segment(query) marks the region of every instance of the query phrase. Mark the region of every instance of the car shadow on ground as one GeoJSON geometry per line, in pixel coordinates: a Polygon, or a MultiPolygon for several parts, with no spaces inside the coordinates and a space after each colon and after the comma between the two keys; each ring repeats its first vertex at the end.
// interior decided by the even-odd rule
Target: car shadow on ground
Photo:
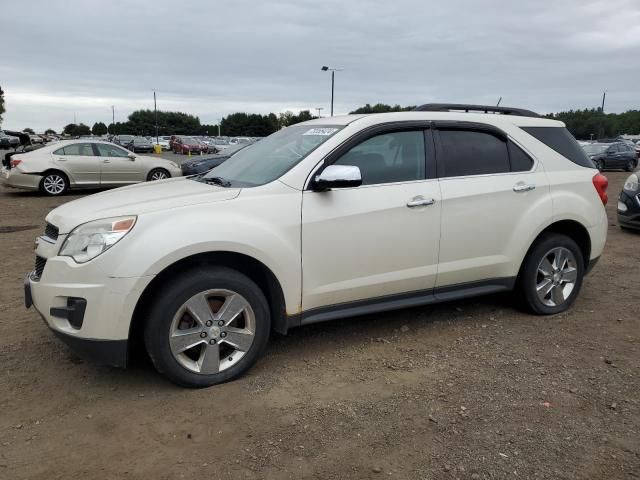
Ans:
{"type": "MultiPolygon", "coordinates": [[[[520,312],[516,307],[513,293],[509,292],[420,307],[416,307],[313,324],[291,329],[287,335],[272,334],[270,341],[262,358],[247,375],[254,376],[269,375],[271,362],[283,363],[293,363],[316,349],[328,351],[334,349],[336,343],[340,342],[340,349],[358,349],[396,334],[406,328],[413,330],[442,321],[452,321],[460,326],[486,318],[498,312],[511,316],[520,312]]],[[[132,346],[127,369],[114,368],[94,365],[79,358],[69,350],[66,355],[69,362],[75,364],[86,364],[87,368],[95,369],[94,380],[105,385],[114,385],[124,389],[131,389],[139,392],[174,391],[181,388],[174,385],[157,373],[143,346],[141,339],[136,338],[132,346]]]]}

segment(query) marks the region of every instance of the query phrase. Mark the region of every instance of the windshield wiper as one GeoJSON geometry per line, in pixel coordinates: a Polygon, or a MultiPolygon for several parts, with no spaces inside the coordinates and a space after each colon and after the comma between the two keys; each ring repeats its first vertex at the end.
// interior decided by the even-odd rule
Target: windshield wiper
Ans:
{"type": "Polygon", "coordinates": [[[214,176],[216,177],[206,177],[206,176],[201,179],[206,183],[219,185],[226,188],[231,186],[231,183],[227,180],[222,177],[214,176]]]}

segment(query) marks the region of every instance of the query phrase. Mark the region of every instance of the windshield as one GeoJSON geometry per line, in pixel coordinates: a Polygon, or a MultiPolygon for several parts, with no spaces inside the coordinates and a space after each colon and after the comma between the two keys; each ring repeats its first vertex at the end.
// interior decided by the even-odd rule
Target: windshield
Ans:
{"type": "Polygon", "coordinates": [[[609,146],[608,144],[590,144],[588,145],[584,145],[583,148],[586,153],[591,155],[596,154],[602,153],[602,152],[606,151],[609,146]]]}
{"type": "Polygon", "coordinates": [[[198,143],[195,139],[191,138],[183,138],[183,143],[187,145],[197,145],[198,143]]]}
{"type": "Polygon", "coordinates": [[[228,160],[212,170],[202,178],[222,177],[233,186],[256,186],[265,184],[277,179],[298,163],[316,148],[327,140],[342,128],[342,126],[318,126],[300,125],[285,128],[237,152],[228,160]]]}

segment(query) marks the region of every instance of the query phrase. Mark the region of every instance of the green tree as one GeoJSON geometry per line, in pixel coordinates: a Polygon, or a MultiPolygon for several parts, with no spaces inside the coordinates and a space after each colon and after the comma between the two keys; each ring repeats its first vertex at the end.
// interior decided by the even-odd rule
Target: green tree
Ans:
{"type": "Polygon", "coordinates": [[[54,135],[56,134],[55,130],[51,129],[46,129],[44,133],[47,135],[53,134],[54,135]]]}
{"type": "Polygon", "coordinates": [[[221,120],[220,126],[222,135],[229,136],[266,136],[276,131],[279,127],[275,114],[264,115],[256,114],[249,114],[242,112],[238,112],[229,115],[221,120]]]}
{"type": "Polygon", "coordinates": [[[72,123],[65,126],[63,130],[64,134],[72,136],[77,136],[90,135],[91,131],[90,127],[82,123],[76,125],[72,123]]]}
{"type": "Polygon", "coordinates": [[[385,104],[379,103],[374,105],[367,104],[349,113],[352,114],[361,114],[382,113],[404,111],[410,111],[416,108],[413,106],[407,106],[403,107],[397,104],[393,106],[385,104]]]}
{"type": "Polygon", "coordinates": [[[35,131],[33,129],[29,128],[26,128],[22,130],[24,131],[22,132],[30,134],[35,134],[35,131]]]}
{"type": "Polygon", "coordinates": [[[106,125],[102,122],[96,122],[91,129],[91,133],[94,135],[100,136],[105,134],[109,132],[106,125]]]}
{"type": "Polygon", "coordinates": [[[3,115],[5,111],[4,100],[4,92],[0,86],[0,126],[2,123],[2,115],[3,115]]]}

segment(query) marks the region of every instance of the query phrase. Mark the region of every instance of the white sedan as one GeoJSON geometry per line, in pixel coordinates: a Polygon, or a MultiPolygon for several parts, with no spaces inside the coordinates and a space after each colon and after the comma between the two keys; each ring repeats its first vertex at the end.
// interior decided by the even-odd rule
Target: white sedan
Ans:
{"type": "Polygon", "coordinates": [[[38,190],[47,195],[61,195],[69,189],[106,186],[111,187],[181,176],[181,168],[177,163],[163,158],[137,155],[121,147],[108,142],[79,140],[58,142],[30,152],[16,154],[4,160],[0,175],[0,182],[9,187],[31,190],[38,190]]]}

